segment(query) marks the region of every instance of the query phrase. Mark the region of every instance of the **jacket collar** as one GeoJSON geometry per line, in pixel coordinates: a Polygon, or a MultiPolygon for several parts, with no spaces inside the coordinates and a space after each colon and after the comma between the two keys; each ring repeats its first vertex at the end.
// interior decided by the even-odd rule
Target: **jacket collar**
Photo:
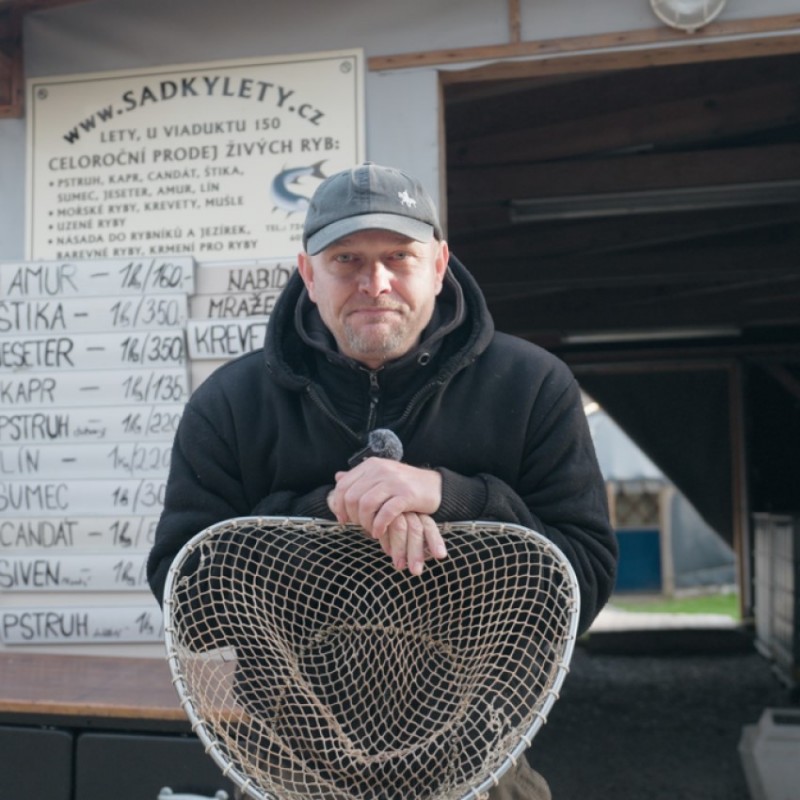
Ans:
{"type": "MultiPolygon", "coordinates": [[[[455,257],[451,256],[443,290],[437,299],[436,310],[430,323],[423,332],[419,346],[403,357],[386,365],[381,370],[387,380],[394,376],[408,376],[408,371],[424,367],[426,375],[432,374],[428,366],[434,363],[439,380],[446,380],[473,361],[488,345],[494,333],[494,325],[479,287],[467,270],[455,257]]],[[[330,364],[346,367],[353,373],[364,373],[365,367],[339,354],[332,337],[323,324],[313,303],[309,299],[298,271],[294,273],[278,299],[269,320],[264,349],[266,365],[278,382],[289,389],[300,390],[316,379],[321,356],[330,364]]]]}

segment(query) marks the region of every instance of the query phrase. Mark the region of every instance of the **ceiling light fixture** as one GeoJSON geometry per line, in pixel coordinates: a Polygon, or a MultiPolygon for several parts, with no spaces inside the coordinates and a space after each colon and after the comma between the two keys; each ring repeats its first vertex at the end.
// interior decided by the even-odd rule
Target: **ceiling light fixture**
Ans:
{"type": "Polygon", "coordinates": [[[599,218],[626,215],[680,212],[726,208],[749,207],[790,204],[800,202],[800,181],[796,180],[783,181],[653,190],[575,195],[512,200],[510,204],[510,222],[517,223],[563,219],[599,218]]]}
{"type": "Polygon", "coordinates": [[[727,0],[650,0],[651,7],[658,18],[668,26],[691,33],[706,25],[720,14],[725,5],[727,0]]]}
{"type": "Polygon", "coordinates": [[[592,344],[627,343],[711,338],[726,338],[737,337],[741,335],[741,329],[737,327],[727,326],[720,327],[647,329],[613,330],[571,333],[562,337],[562,342],[566,344],[592,344]]]}

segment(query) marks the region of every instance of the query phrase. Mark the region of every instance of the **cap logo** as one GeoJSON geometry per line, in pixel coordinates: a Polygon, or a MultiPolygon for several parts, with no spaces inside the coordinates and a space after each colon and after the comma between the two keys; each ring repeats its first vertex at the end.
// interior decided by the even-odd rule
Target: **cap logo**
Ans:
{"type": "Polygon", "coordinates": [[[398,192],[398,196],[400,199],[402,205],[410,208],[415,207],[417,203],[416,199],[410,197],[407,191],[403,190],[402,192],[398,192]]]}

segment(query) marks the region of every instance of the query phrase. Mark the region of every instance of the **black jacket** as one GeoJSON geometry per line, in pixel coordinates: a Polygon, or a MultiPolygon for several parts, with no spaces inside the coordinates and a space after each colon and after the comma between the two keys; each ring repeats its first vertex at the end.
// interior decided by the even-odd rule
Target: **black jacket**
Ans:
{"type": "Polygon", "coordinates": [[[416,350],[374,372],[338,354],[331,337],[307,297],[299,274],[294,274],[271,314],[264,348],[227,363],[206,380],[188,400],[175,440],[164,507],[148,563],[148,579],[159,602],[171,559],[191,536],[213,523],[236,516],[271,515],[333,518],[325,502],[336,471],[345,470],[350,456],[364,445],[367,432],[376,427],[391,428],[401,439],[406,463],[438,469],[443,477],[441,506],[434,516],[437,521],[492,520],[518,523],[539,531],[561,548],[574,566],[581,588],[581,630],[585,630],[608,598],[613,587],[617,556],[616,541],[608,520],[605,491],[584,414],[578,384],[564,363],[530,342],[496,332],[482,294],[470,273],[453,257],[433,319],[416,350]]]}

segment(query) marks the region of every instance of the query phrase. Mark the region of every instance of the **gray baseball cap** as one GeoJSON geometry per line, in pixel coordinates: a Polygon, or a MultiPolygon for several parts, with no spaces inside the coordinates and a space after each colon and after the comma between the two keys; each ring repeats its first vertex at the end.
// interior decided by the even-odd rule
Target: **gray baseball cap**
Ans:
{"type": "Polygon", "coordinates": [[[442,238],[442,232],[434,203],[419,181],[396,168],[367,163],[329,176],[319,185],[311,199],[304,224],[303,243],[306,252],[311,255],[317,254],[338,240],[353,233],[368,229],[379,229],[391,231],[421,242],[442,238]]]}

